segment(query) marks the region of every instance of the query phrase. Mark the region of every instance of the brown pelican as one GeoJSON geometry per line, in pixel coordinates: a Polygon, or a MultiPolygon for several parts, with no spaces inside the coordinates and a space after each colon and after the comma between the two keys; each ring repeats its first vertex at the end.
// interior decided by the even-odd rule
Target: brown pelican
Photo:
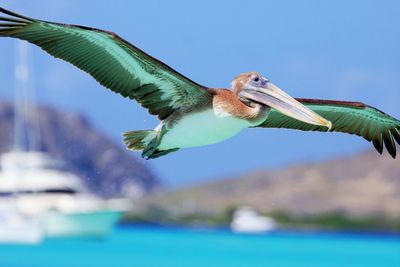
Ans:
{"type": "Polygon", "coordinates": [[[161,122],[155,129],[134,131],[124,133],[124,141],[129,149],[141,151],[144,158],[156,158],[183,148],[213,144],[227,139],[239,133],[242,129],[250,127],[273,128],[287,128],[308,131],[333,131],[359,135],[372,142],[378,152],[382,154],[384,143],[392,158],[396,156],[395,140],[400,144],[400,121],[374,108],[358,102],[304,99],[294,99],[257,72],[242,73],[232,81],[232,90],[211,88],[200,85],[177,72],[170,67],[149,55],[112,32],[81,26],[49,22],[31,18],[0,8],[0,12],[7,16],[0,17],[0,36],[18,38],[36,44],[51,55],[69,62],[88,73],[102,85],[123,96],[135,100],[152,114],[157,115],[161,122]]]}

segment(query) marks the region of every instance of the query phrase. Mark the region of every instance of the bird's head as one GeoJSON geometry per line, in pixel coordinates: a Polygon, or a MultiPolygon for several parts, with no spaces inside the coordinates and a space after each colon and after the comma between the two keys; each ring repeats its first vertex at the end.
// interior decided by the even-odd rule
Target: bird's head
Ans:
{"type": "Polygon", "coordinates": [[[290,96],[263,76],[256,72],[247,72],[249,73],[244,73],[236,77],[232,82],[232,90],[239,98],[243,102],[247,104],[261,104],[273,108],[286,115],[295,119],[311,124],[325,126],[331,129],[332,123],[319,115],[290,96]]]}

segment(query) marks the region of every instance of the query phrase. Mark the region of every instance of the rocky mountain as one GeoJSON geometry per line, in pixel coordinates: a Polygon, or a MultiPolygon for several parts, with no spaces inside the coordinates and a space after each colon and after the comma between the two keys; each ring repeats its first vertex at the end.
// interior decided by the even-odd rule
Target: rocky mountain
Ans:
{"type": "Polygon", "coordinates": [[[292,216],[311,216],[318,214],[340,213],[355,218],[370,216],[378,216],[382,215],[386,218],[400,218],[400,159],[393,160],[386,155],[381,156],[375,152],[367,152],[354,156],[316,163],[305,163],[274,170],[262,170],[216,182],[196,186],[154,196],[149,202],[177,212],[184,212],[184,210],[195,210],[199,213],[218,213],[231,207],[242,205],[251,205],[266,213],[283,212],[292,216]]]}
{"type": "MultiPolygon", "coordinates": [[[[27,107],[24,113],[26,117],[25,130],[20,143],[25,144],[24,140],[38,140],[37,135],[40,135],[40,150],[48,152],[55,157],[66,161],[70,166],[71,171],[79,175],[94,192],[108,197],[125,195],[134,197],[153,191],[160,186],[160,182],[148,167],[144,165],[142,160],[136,158],[124,148],[115,143],[103,134],[96,130],[85,117],[79,114],[61,112],[49,107],[27,107]],[[26,135],[32,137],[26,139],[26,135]]],[[[14,109],[12,104],[5,102],[0,102],[0,153],[10,150],[14,137],[14,109]]]]}

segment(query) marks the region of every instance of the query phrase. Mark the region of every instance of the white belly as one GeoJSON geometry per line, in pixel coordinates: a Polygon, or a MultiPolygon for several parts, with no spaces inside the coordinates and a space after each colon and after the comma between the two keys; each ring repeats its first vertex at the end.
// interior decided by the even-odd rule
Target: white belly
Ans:
{"type": "Polygon", "coordinates": [[[209,109],[202,112],[194,113],[186,116],[174,125],[172,129],[169,129],[162,139],[159,148],[163,150],[175,148],[183,148],[207,145],[220,142],[224,140],[228,139],[237,134],[243,129],[248,127],[252,124],[245,120],[234,117],[228,114],[215,114],[213,110],[209,109]]]}

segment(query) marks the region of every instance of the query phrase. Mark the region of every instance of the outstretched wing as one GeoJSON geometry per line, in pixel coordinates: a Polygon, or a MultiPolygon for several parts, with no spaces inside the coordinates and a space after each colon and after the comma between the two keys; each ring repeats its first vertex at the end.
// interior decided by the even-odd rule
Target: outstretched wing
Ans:
{"type": "Polygon", "coordinates": [[[206,101],[211,98],[211,93],[204,87],[183,76],[165,64],[152,57],[113,33],[107,31],[75,25],[68,25],[37,20],[13,13],[0,7],[0,13],[5,13],[8,17],[0,17],[0,36],[10,37],[22,39],[37,45],[53,56],[69,62],[88,73],[102,85],[123,96],[136,100],[152,114],[164,119],[178,109],[184,109],[206,101]]]}
{"type": "MultiPolygon", "coordinates": [[[[371,142],[371,141],[378,152],[382,154],[383,150],[383,142],[392,157],[395,158],[396,154],[396,148],[395,141],[400,144],[400,121],[382,112],[377,109],[358,102],[335,101],[329,100],[296,99],[326,119],[332,121],[332,129],[329,131],[341,132],[358,135],[371,142]]],[[[284,128],[301,130],[306,131],[320,131],[327,132],[328,128],[305,123],[289,117],[273,109],[266,121],[256,127],[275,128],[284,128]]]]}

